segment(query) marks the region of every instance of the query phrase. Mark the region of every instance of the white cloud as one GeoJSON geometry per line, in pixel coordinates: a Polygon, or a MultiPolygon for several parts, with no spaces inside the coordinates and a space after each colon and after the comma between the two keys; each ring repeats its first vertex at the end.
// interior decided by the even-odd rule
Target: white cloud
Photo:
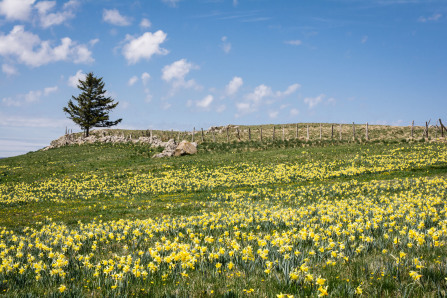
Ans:
{"type": "Polygon", "coordinates": [[[85,80],[86,76],[86,75],[82,70],[78,70],[75,75],[69,77],[68,81],[68,85],[74,88],[77,88],[78,83],[79,85],[79,80],[85,80]]]}
{"type": "Polygon", "coordinates": [[[270,111],[269,113],[269,117],[272,119],[277,118],[277,117],[279,113],[279,111],[270,111]]]}
{"type": "Polygon", "coordinates": [[[310,109],[314,108],[317,105],[322,101],[325,96],[326,95],[322,94],[318,96],[313,98],[309,97],[308,97],[304,99],[304,103],[308,105],[310,109]]]}
{"type": "Polygon", "coordinates": [[[80,2],[77,0],[70,0],[64,4],[63,8],[66,9],[76,9],[79,5],[80,7],[80,2]]]}
{"type": "Polygon", "coordinates": [[[172,104],[168,103],[164,103],[162,106],[163,111],[164,110],[167,110],[172,107],[172,104]]]}
{"type": "Polygon", "coordinates": [[[213,101],[213,99],[214,99],[212,95],[208,95],[201,100],[196,102],[196,106],[202,108],[208,108],[213,101]]]}
{"type": "Polygon", "coordinates": [[[36,0],[3,0],[0,4],[0,14],[5,16],[9,20],[19,20],[24,21],[29,19],[30,14],[32,10],[32,6],[36,0]]]}
{"type": "Polygon", "coordinates": [[[151,91],[147,88],[144,89],[145,95],[145,102],[149,102],[151,101],[153,96],[152,95],[150,92],[151,91]]]}
{"type": "Polygon", "coordinates": [[[9,107],[13,106],[17,107],[21,106],[21,102],[10,97],[7,97],[2,99],[2,104],[5,106],[9,107]]]}
{"type": "Polygon", "coordinates": [[[237,104],[236,102],[236,107],[239,113],[243,114],[253,112],[255,110],[254,106],[247,102],[238,102],[237,104]]]}
{"type": "Polygon", "coordinates": [[[64,10],[59,12],[51,13],[50,12],[56,5],[56,1],[41,1],[36,3],[35,7],[37,10],[41,26],[45,29],[54,25],[59,25],[65,22],[65,21],[74,17],[73,9],[77,7],[78,2],[74,1],[70,1],[64,4],[64,10]]]}
{"type": "Polygon", "coordinates": [[[235,6],[235,8],[238,4],[238,0],[233,0],[233,6],[235,6]]]}
{"type": "Polygon", "coordinates": [[[97,38],[95,39],[93,39],[89,41],[89,45],[92,46],[96,45],[100,40],[97,38]]]}
{"type": "Polygon", "coordinates": [[[184,78],[191,70],[196,68],[195,64],[189,63],[186,59],[182,59],[177,61],[176,61],[169,65],[166,65],[162,70],[162,79],[168,82],[174,80],[184,80],[184,78]]]}
{"type": "Polygon", "coordinates": [[[272,95],[273,94],[271,89],[270,87],[263,84],[258,86],[257,86],[253,92],[249,94],[246,95],[246,99],[252,101],[256,103],[258,103],[264,98],[272,95]]]}
{"type": "Polygon", "coordinates": [[[284,43],[290,45],[298,46],[302,44],[302,41],[300,40],[287,40],[289,41],[285,41],[284,43]]]}
{"type": "Polygon", "coordinates": [[[38,35],[25,31],[24,27],[20,25],[16,25],[8,35],[0,35],[0,55],[6,57],[15,57],[19,63],[25,64],[32,67],[38,67],[52,62],[63,61],[73,61],[76,63],[89,63],[94,61],[91,55],[91,53],[85,45],[79,45],[67,37],[61,39],[60,45],[52,47],[50,41],[41,41],[38,35]]]}
{"type": "Polygon", "coordinates": [[[182,1],[180,0],[162,0],[162,2],[167,4],[172,7],[176,7],[178,2],[182,1]]]}
{"type": "Polygon", "coordinates": [[[186,82],[185,77],[190,71],[194,69],[198,69],[197,66],[189,62],[185,58],[180,60],[176,61],[169,65],[164,66],[162,70],[162,79],[167,82],[171,82],[173,87],[169,95],[173,95],[177,89],[182,88],[188,89],[193,88],[197,90],[201,90],[203,88],[192,79],[187,81],[186,82]]]}
{"type": "Polygon", "coordinates": [[[151,23],[149,19],[145,18],[143,18],[140,23],[140,27],[143,28],[150,28],[152,24],[151,23]]]}
{"type": "Polygon", "coordinates": [[[276,94],[276,96],[280,97],[283,96],[288,96],[292,94],[301,87],[301,85],[296,83],[289,86],[288,87],[284,92],[277,91],[276,94]]]}
{"type": "Polygon", "coordinates": [[[234,95],[240,88],[243,84],[243,79],[240,77],[235,76],[228,84],[226,87],[226,93],[229,95],[234,95]]]}
{"type": "Polygon", "coordinates": [[[117,9],[113,9],[107,10],[109,9],[104,9],[103,12],[103,21],[104,21],[113,25],[120,26],[128,26],[132,23],[131,22],[129,18],[121,15],[119,11],[117,9]]]}
{"type": "Polygon", "coordinates": [[[291,109],[290,111],[290,115],[292,116],[295,116],[299,114],[299,110],[294,108],[295,109],[291,109]]]}
{"type": "Polygon", "coordinates": [[[420,22],[437,21],[442,17],[442,14],[438,13],[434,13],[432,16],[428,17],[426,17],[422,16],[418,18],[419,23],[420,22]]]}
{"type": "Polygon", "coordinates": [[[18,74],[18,73],[17,69],[13,66],[9,64],[3,64],[2,67],[2,71],[9,76],[10,76],[18,74]]]}
{"type": "Polygon", "coordinates": [[[58,86],[54,86],[52,87],[48,87],[44,88],[44,95],[46,96],[52,93],[57,92],[58,88],[58,86]]]}
{"type": "Polygon", "coordinates": [[[42,91],[38,90],[34,90],[30,91],[26,94],[23,96],[26,103],[30,103],[37,102],[39,101],[41,96],[42,96],[42,91]]]}
{"type": "Polygon", "coordinates": [[[216,111],[219,113],[223,113],[221,112],[225,111],[226,107],[225,105],[219,105],[221,106],[217,107],[216,111]]]}
{"type": "Polygon", "coordinates": [[[47,96],[52,93],[56,92],[58,89],[57,85],[52,87],[47,87],[42,90],[32,90],[25,94],[19,94],[14,97],[16,98],[7,97],[2,99],[2,104],[6,106],[14,106],[19,107],[24,105],[25,104],[31,104],[40,101],[41,96],[47,96]]]}
{"type": "Polygon", "coordinates": [[[142,73],[141,78],[141,79],[144,85],[146,85],[150,79],[151,77],[149,73],[146,72],[142,73]]]}
{"type": "Polygon", "coordinates": [[[128,85],[131,86],[135,84],[138,80],[138,77],[136,76],[132,76],[128,81],[128,85]]]}
{"type": "Polygon", "coordinates": [[[166,40],[167,34],[160,30],[154,33],[147,32],[139,37],[135,38],[133,36],[127,35],[126,38],[127,43],[123,46],[123,55],[127,60],[129,64],[133,64],[137,63],[140,59],[150,59],[154,54],[163,55],[169,54],[167,50],[159,46],[166,40]]]}
{"type": "Polygon", "coordinates": [[[335,105],[336,103],[336,99],[332,97],[330,98],[325,102],[328,104],[330,104],[335,105]]]}
{"type": "Polygon", "coordinates": [[[224,52],[228,54],[231,50],[232,46],[230,42],[227,41],[228,38],[225,36],[221,37],[222,43],[221,47],[224,52]]]}
{"type": "Polygon", "coordinates": [[[367,42],[368,38],[369,37],[365,35],[365,36],[362,37],[361,43],[364,44],[367,42]]]}

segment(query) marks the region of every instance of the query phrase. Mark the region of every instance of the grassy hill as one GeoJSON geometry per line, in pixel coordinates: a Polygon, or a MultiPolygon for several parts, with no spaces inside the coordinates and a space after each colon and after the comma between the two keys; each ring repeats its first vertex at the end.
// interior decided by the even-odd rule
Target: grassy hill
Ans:
{"type": "Polygon", "coordinates": [[[164,159],[151,159],[157,150],[136,144],[96,144],[63,147],[0,160],[0,294],[8,296],[104,296],[209,297],[274,297],[283,293],[298,296],[332,295],[337,296],[434,296],[447,294],[445,249],[447,234],[447,147],[445,143],[407,142],[401,132],[399,138],[382,138],[378,141],[295,140],[292,136],[287,140],[263,141],[224,141],[199,143],[198,155],[164,159]]]}

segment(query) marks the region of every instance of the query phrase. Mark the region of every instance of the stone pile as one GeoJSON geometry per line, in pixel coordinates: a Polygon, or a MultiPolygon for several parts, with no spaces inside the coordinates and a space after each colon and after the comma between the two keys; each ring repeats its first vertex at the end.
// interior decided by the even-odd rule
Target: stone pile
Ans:
{"type": "Polygon", "coordinates": [[[186,141],[182,141],[179,145],[174,139],[164,142],[156,136],[148,137],[139,137],[138,139],[134,139],[130,136],[126,137],[123,135],[119,136],[113,135],[106,135],[104,131],[97,131],[88,137],[78,136],[72,134],[62,136],[56,140],[54,140],[49,144],[51,145],[41,149],[45,151],[54,148],[56,148],[71,145],[77,145],[97,143],[112,143],[116,144],[121,143],[133,143],[146,144],[152,147],[164,147],[164,151],[153,156],[155,158],[178,156],[189,154],[197,154],[197,144],[186,141]]]}

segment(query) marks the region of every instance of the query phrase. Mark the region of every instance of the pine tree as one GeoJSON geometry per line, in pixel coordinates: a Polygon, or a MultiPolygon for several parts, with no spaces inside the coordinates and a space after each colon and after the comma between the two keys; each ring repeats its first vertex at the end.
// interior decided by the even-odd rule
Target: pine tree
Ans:
{"type": "Polygon", "coordinates": [[[68,106],[63,108],[63,111],[68,114],[68,118],[72,120],[84,130],[84,134],[87,138],[89,135],[90,128],[95,127],[110,127],[116,125],[122,121],[122,118],[115,121],[109,121],[109,112],[117,106],[119,102],[114,103],[114,100],[110,97],[105,97],[106,90],[104,90],[104,82],[102,82],[102,78],[97,78],[91,72],[86,75],[85,80],[79,80],[79,85],[77,86],[82,92],[78,97],[72,96],[68,103],[68,106]]]}

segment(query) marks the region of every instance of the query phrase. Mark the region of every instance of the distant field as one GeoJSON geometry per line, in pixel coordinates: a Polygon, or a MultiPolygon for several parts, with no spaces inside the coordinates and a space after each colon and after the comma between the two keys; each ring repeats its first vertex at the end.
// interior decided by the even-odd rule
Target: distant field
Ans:
{"type": "Polygon", "coordinates": [[[277,131],[279,139],[269,142],[241,140],[225,144],[225,134],[221,143],[199,142],[199,155],[164,159],[150,158],[161,149],[135,144],[96,144],[58,148],[0,160],[0,294],[7,296],[70,296],[241,297],[334,296],[338,297],[353,296],[447,296],[447,264],[446,253],[447,227],[447,144],[439,142],[426,142],[421,137],[409,143],[405,132],[395,134],[399,137],[367,142],[361,139],[342,142],[328,138],[319,140],[319,126],[315,125],[316,141],[294,140],[292,130],[282,142],[282,129],[277,131]]]}

